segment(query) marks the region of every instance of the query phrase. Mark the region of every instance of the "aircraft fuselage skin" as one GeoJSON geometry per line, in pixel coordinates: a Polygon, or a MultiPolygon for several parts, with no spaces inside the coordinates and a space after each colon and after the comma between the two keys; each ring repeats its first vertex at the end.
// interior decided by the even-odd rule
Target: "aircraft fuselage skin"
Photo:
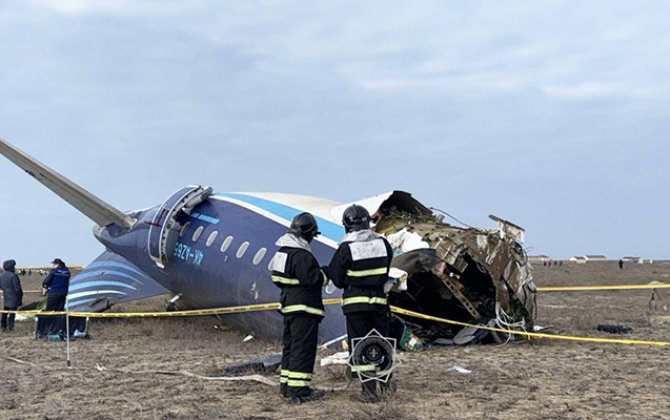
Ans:
{"type": "MultiPolygon", "coordinates": [[[[171,292],[180,308],[211,308],[273,303],[278,301],[280,291],[271,281],[268,264],[277,249],[275,242],[287,229],[295,215],[307,210],[316,217],[321,233],[312,243],[312,252],[322,266],[328,263],[345,232],[340,220],[347,205],[320,198],[290,194],[266,193],[213,193],[210,187],[191,185],[178,190],[160,205],[146,210],[122,212],[47,166],[0,138],[0,153],[94,222],[94,235],[107,249],[71,281],[67,300],[68,310],[101,311],[119,303],[171,292]]],[[[476,321],[483,317],[494,318],[503,325],[517,324],[532,329],[536,311],[532,270],[523,247],[524,228],[491,214],[497,225],[495,229],[451,226],[406,192],[396,190],[356,201],[376,217],[375,230],[390,239],[395,251],[393,266],[407,273],[405,288],[388,296],[394,304],[435,316],[476,321]]],[[[225,315],[227,322],[243,332],[270,338],[280,338],[283,318],[277,311],[269,311],[225,315]]],[[[338,305],[328,305],[320,329],[320,340],[336,342],[345,336],[345,319],[338,305]]],[[[342,291],[326,289],[324,298],[339,298],[342,291]]],[[[419,325],[419,329],[431,331],[432,325],[419,325]]]]}
{"type": "MultiPolygon", "coordinates": [[[[123,229],[114,225],[104,228],[96,227],[95,235],[108,249],[130,261],[150,277],[175,295],[181,294],[179,302],[185,308],[213,308],[274,302],[278,302],[280,290],[271,282],[268,264],[277,249],[276,240],[287,231],[287,225],[279,220],[299,213],[303,210],[241,194],[214,194],[192,210],[190,215],[182,214],[179,221],[184,227],[176,242],[165,266],[161,269],[149,256],[149,230],[157,212],[162,210],[160,206],[133,214],[138,220],[132,229],[123,229]],[[269,219],[268,214],[276,216],[269,219]]],[[[282,334],[282,315],[275,311],[225,315],[225,320],[241,330],[264,337],[277,338],[282,334]]],[[[327,265],[334,252],[334,245],[344,233],[342,226],[317,217],[322,232],[330,237],[316,238],[311,245],[313,253],[321,265],[327,265]]],[[[339,305],[326,305],[326,316],[320,326],[320,342],[346,335],[345,320],[339,305]]],[[[341,297],[341,291],[328,290],[331,294],[324,293],[324,297],[341,297]]],[[[70,307],[77,307],[77,300],[69,302],[70,307]]]]}

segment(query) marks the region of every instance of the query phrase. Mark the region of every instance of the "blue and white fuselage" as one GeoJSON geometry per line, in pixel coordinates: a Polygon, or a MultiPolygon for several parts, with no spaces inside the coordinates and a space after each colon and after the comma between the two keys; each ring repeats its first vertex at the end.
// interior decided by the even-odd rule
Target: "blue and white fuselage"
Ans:
{"type": "MultiPolygon", "coordinates": [[[[132,212],[122,212],[26,153],[0,138],[0,153],[27,173],[96,223],[93,234],[107,248],[102,254],[71,280],[66,307],[71,311],[101,311],[121,302],[169,293],[178,299],[179,306],[185,308],[211,308],[277,302],[280,290],[271,282],[268,264],[277,249],[276,240],[285,233],[293,217],[306,210],[315,216],[322,234],[312,242],[312,252],[323,266],[328,263],[344,233],[339,221],[345,208],[330,200],[290,194],[256,193],[231,193],[213,194],[211,188],[195,185],[178,190],[159,206],[132,212]]],[[[227,316],[227,321],[243,330],[267,337],[280,337],[282,317],[276,310],[227,316]]],[[[328,306],[320,330],[321,342],[345,336],[345,320],[338,306],[328,306]]],[[[387,193],[370,199],[374,208],[394,193],[387,193]]],[[[333,298],[341,296],[341,291],[327,290],[333,298]]]]}
{"type": "MultiPolygon", "coordinates": [[[[344,233],[344,227],[333,219],[339,204],[329,200],[289,194],[255,193],[223,193],[211,195],[188,213],[181,214],[179,220],[179,232],[163,267],[156,264],[149,251],[149,232],[158,212],[162,211],[162,206],[134,213],[137,221],[131,229],[121,229],[116,226],[97,228],[96,236],[114,255],[123,257],[124,261],[109,256],[97,260],[73,279],[68,304],[71,310],[95,309],[135,297],[146,297],[146,293],[135,293],[145,287],[150,278],[173,295],[180,295],[179,302],[181,307],[194,308],[212,308],[274,302],[278,301],[280,291],[271,281],[268,265],[277,248],[275,241],[286,232],[292,218],[303,211],[311,212],[317,220],[321,233],[311,244],[313,253],[321,265],[327,265],[344,233]]],[[[267,337],[280,337],[282,317],[276,310],[262,313],[226,315],[226,321],[249,332],[267,337]]],[[[345,321],[339,305],[328,305],[320,329],[320,340],[325,341],[345,335],[345,321]]],[[[325,289],[324,297],[340,297],[341,290],[325,289]]]]}
{"type": "MultiPolygon", "coordinates": [[[[280,290],[272,283],[268,264],[277,249],[276,240],[285,233],[293,217],[304,211],[314,214],[322,234],[311,243],[313,253],[321,265],[327,265],[345,232],[340,220],[346,206],[330,200],[293,194],[263,193],[213,193],[211,188],[195,185],[179,189],[159,206],[132,212],[122,212],[63,176],[0,138],[0,153],[96,223],[93,234],[107,249],[71,281],[67,304],[70,311],[102,311],[117,303],[169,293],[181,308],[213,308],[278,302],[280,290]]],[[[497,229],[459,228],[444,223],[407,192],[393,191],[354,202],[380,218],[380,226],[388,215],[389,238],[395,245],[394,267],[406,271],[408,290],[390,295],[397,302],[438,316],[477,321],[483,317],[494,318],[504,324],[533,322],[535,314],[535,289],[528,260],[522,246],[524,229],[497,216],[490,216],[498,225],[497,229]]],[[[277,339],[282,332],[282,317],[276,310],[226,315],[226,321],[245,332],[277,339]]],[[[345,320],[338,305],[328,305],[320,329],[321,343],[345,337],[345,320]]],[[[324,298],[340,298],[341,291],[326,288],[324,298]]]]}

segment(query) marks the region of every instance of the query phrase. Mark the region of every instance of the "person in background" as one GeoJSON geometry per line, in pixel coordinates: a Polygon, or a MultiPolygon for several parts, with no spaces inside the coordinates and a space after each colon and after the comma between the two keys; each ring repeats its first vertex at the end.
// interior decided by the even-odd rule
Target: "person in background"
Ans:
{"type": "MultiPolygon", "coordinates": [[[[3,293],[3,310],[13,311],[17,310],[22,304],[23,293],[19,277],[15,272],[16,261],[12,260],[8,260],[3,263],[3,268],[4,272],[0,276],[0,289],[3,293]]],[[[14,329],[15,321],[15,314],[2,313],[0,320],[0,329],[3,331],[11,331],[14,329]]]]}
{"type": "Polygon", "coordinates": [[[42,287],[46,289],[47,297],[47,302],[46,311],[64,311],[66,299],[69,287],[69,281],[71,274],[69,270],[61,259],[57,258],[52,261],[53,267],[43,282],[42,287]]]}

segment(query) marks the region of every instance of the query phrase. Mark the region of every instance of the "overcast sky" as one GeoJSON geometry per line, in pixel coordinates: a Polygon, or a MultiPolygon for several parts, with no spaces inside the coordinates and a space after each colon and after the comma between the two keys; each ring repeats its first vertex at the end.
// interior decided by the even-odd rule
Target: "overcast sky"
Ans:
{"type": "MultiPolygon", "coordinates": [[[[408,190],[424,203],[446,210],[470,224],[491,227],[490,212],[526,227],[529,253],[558,257],[601,252],[612,258],[633,254],[654,258],[670,258],[669,232],[670,82],[670,3],[663,1],[325,1],[185,1],[3,0],[0,5],[0,135],[123,210],[145,208],[161,202],[181,186],[196,183],[214,186],[216,191],[273,191],[309,194],[346,202],[394,189],[408,190]]],[[[22,264],[47,262],[57,255],[69,262],[86,263],[103,251],[91,234],[92,223],[6,160],[0,162],[0,259],[15,258],[22,264]]]]}

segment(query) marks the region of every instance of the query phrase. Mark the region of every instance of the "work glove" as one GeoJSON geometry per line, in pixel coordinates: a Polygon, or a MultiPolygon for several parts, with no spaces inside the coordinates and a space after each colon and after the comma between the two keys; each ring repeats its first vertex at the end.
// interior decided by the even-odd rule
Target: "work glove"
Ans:
{"type": "Polygon", "coordinates": [[[389,271],[389,280],[385,283],[384,288],[384,292],[387,294],[391,292],[401,292],[407,290],[407,283],[408,273],[402,270],[392,267],[389,271]]]}

